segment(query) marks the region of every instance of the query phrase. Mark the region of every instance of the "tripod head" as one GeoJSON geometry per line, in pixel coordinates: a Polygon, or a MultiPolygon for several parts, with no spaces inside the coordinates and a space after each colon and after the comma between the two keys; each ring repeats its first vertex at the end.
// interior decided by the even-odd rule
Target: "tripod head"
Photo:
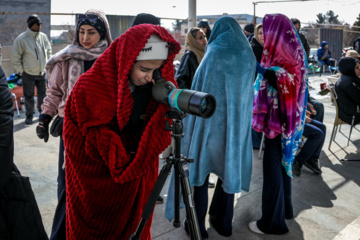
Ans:
{"type": "Polygon", "coordinates": [[[165,129],[168,131],[172,131],[173,134],[183,134],[183,127],[182,120],[188,115],[184,112],[182,112],[174,108],[171,108],[170,110],[165,113],[165,117],[173,119],[173,124],[174,125],[170,126],[169,121],[166,121],[166,125],[165,129]]]}
{"type": "Polygon", "coordinates": [[[182,112],[174,108],[170,108],[170,110],[166,112],[165,116],[167,117],[165,118],[170,118],[178,120],[182,120],[183,119],[188,115],[184,112],[182,112]]]}

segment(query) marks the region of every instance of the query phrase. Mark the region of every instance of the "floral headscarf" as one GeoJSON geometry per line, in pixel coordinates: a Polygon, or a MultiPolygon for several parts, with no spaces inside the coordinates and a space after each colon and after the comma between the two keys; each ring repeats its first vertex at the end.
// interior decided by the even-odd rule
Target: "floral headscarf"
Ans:
{"type": "Polygon", "coordinates": [[[253,128],[259,132],[263,132],[269,138],[273,138],[280,134],[282,139],[282,163],[288,175],[292,178],[292,164],[301,140],[306,112],[307,97],[308,93],[307,86],[307,62],[305,53],[299,37],[291,21],[285,16],[281,14],[269,14],[264,17],[263,23],[264,43],[264,50],[261,63],[262,67],[274,69],[278,78],[277,84],[278,92],[270,86],[265,78],[259,74],[255,84],[255,91],[253,113],[253,128]]]}

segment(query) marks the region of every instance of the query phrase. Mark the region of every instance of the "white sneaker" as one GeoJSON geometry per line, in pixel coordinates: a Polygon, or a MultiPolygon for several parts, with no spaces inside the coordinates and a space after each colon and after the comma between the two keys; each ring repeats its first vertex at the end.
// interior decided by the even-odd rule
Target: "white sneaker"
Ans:
{"type": "Polygon", "coordinates": [[[209,177],[208,183],[208,187],[210,188],[214,188],[215,186],[215,181],[211,178],[209,177]]]}
{"type": "Polygon", "coordinates": [[[251,222],[250,222],[248,226],[250,230],[256,233],[260,234],[264,234],[257,226],[257,222],[255,221],[251,222]]]}

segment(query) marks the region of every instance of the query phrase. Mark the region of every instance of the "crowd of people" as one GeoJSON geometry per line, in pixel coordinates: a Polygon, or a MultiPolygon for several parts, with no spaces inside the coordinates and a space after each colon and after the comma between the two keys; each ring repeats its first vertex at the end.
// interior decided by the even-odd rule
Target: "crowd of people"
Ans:
{"type": "MultiPolygon", "coordinates": [[[[131,28],[113,41],[105,13],[92,9],[78,16],[72,44],[51,56],[51,46],[45,34],[41,33],[41,19],[36,15],[28,16],[28,30],[15,39],[11,58],[14,67],[23,77],[26,112],[26,124],[31,124],[34,112],[34,86],[37,90],[37,107],[40,112],[36,135],[46,143],[50,135],[60,138],[58,165],[58,204],[55,212],[50,239],[127,239],[137,228],[145,205],[157,178],[159,169],[159,156],[171,143],[171,134],[164,129],[169,106],[154,101],[151,91],[155,83],[154,72],[160,71],[162,78],[180,88],[209,93],[216,98],[217,108],[210,120],[191,115],[184,119],[184,133],[182,154],[195,160],[189,165],[190,183],[194,188],[193,197],[202,240],[210,238],[204,224],[208,212],[211,226],[221,235],[231,237],[234,211],[234,194],[249,190],[252,170],[252,148],[259,148],[263,134],[264,142],[262,204],[260,219],[249,219],[248,229],[258,234],[286,234],[289,230],[284,219],[294,219],[291,192],[292,175],[300,176],[303,164],[316,174],[322,173],[318,163],[326,132],[323,104],[308,95],[307,70],[307,59],[310,49],[305,36],[299,32],[301,21],[278,14],[266,14],[261,25],[248,24],[242,29],[234,18],[227,16],[219,18],[211,29],[208,21],[202,20],[187,32],[184,54],[176,73],[172,62],[182,47],[154,16],[149,14],[138,14],[131,28]],[[208,211],[208,186],[216,186],[213,198],[208,211]],[[218,177],[216,184],[209,180],[210,172],[218,177]],[[45,72],[48,80],[46,87],[45,72]]],[[[342,106],[339,116],[345,122],[354,125],[360,123],[360,55],[354,50],[339,61],[339,70],[342,74],[335,86],[338,104],[342,106]]],[[[0,153],[6,158],[0,174],[0,188],[6,185],[13,170],[12,101],[0,66],[0,114],[0,153]]],[[[333,66],[327,42],[323,42],[318,52],[319,60],[333,66]]],[[[170,185],[165,210],[170,221],[173,217],[173,185],[170,185]]],[[[144,227],[141,239],[150,239],[151,218],[144,227]]],[[[188,219],[184,218],[184,230],[189,234],[188,219]]]]}

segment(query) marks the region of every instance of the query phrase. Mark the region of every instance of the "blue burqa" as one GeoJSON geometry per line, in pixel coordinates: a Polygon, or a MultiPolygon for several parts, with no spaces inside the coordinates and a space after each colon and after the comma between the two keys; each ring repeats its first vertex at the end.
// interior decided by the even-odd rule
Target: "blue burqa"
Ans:
{"type": "MultiPolygon", "coordinates": [[[[202,186],[210,173],[216,174],[223,182],[222,186],[225,192],[231,194],[249,190],[252,168],[252,151],[251,128],[253,100],[253,79],[256,67],[256,60],[250,45],[241,28],[234,18],[226,16],[217,20],[214,27],[207,46],[204,57],[194,77],[191,89],[212,94],[216,99],[216,110],[212,118],[206,119],[189,115],[183,120],[185,136],[182,141],[182,154],[195,160],[189,164],[190,180],[191,186],[202,186]]],[[[174,177],[172,176],[165,209],[165,215],[169,220],[173,219],[174,177]]]]}

